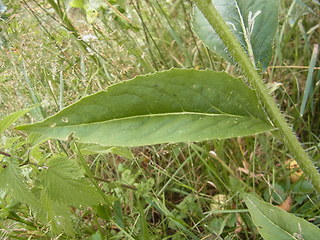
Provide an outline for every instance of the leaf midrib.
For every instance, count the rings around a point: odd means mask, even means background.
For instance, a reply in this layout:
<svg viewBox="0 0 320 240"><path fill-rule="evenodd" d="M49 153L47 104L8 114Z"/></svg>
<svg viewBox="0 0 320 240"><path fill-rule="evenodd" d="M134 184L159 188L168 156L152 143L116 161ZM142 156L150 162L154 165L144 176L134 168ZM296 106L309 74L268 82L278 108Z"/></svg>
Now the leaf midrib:
<svg viewBox="0 0 320 240"><path fill-rule="evenodd" d="M249 118L262 122L268 123L258 118L251 116L238 115L230 114L221 114L211 113L191 112L174 112L172 113L164 113L148 114L132 116L118 118L106 120L104 121L99 121L87 123L71 124L65 123L65 125L57 125L53 127L47 126L40 126L38 127L47 128L69 127L78 126L85 126L90 125L101 124L111 122L126 120L128 120L136 118L153 117L165 116L169 116L190 115L209 116L213 117L215 116L219 117L221 116L239 118ZM50 125L54 124L55 123L50 123Z"/></svg>

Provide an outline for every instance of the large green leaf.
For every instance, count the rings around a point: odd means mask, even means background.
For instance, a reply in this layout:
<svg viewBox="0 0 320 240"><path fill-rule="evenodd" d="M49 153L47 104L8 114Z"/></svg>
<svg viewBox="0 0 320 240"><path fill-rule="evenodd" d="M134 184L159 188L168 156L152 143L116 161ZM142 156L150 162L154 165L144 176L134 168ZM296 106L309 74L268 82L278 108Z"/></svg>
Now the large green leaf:
<svg viewBox="0 0 320 240"><path fill-rule="evenodd" d="M278 23L278 0L250 0L246 1L240 0L212 0L212 2L218 11L249 55L256 66L264 71L268 66L272 53L272 46ZM193 29L200 39L213 51L230 62L234 63L232 58L222 41L198 8L195 7L193 18Z"/></svg>
<svg viewBox="0 0 320 240"><path fill-rule="evenodd" d="M253 90L247 87L241 79L234 78L222 72L173 69L168 71L137 77L131 80L111 86L105 91L86 97L81 100L42 122L18 127L18 129L41 133L52 138L65 139L72 133L82 142L93 143L110 146L134 146L155 144L168 142L172 143L179 142L200 141L217 138L226 138L250 135L273 130L263 111Z"/></svg>
<svg viewBox="0 0 320 240"><path fill-rule="evenodd" d="M276 239L281 240L297 240L301 239L310 240L316 240L320 239L320 229L314 225L301 218L296 217L292 214L286 212L277 207L262 201L250 195L245 195L245 201L247 206L252 217L253 222L257 227L259 232L265 240L272 240Z"/></svg>

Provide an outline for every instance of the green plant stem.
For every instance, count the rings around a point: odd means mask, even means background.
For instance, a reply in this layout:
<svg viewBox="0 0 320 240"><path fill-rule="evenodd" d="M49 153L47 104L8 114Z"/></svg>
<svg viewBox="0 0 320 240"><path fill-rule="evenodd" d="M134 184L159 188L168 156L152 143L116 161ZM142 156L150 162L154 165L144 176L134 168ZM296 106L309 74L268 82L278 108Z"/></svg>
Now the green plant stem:
<svg viewBox="0 0 320 240"><path fill-rule="evenodd" d="M85 171L86 176L87 176L100 195L107 205L113 208L112 203L106 196L101 189L95 179L95 178L91 172L87 163L81 153L77 145L78 144L75 144L78 154L80 162ZM123 228L117 224L114 220L110 219L112 223L114 223L128 238L129 239L134 240L134 238Z"/></svg>
<svg viewBox="0 0 320 240"><path fill-rule="evenodd" d="M256 91L258 97L268 113L273 124L278 130L283 140L285 145L291 153L303 171L313 184L316 191L320 194L320 176L312 161L304 150L297 138L287 123L280 111L271 95L270 96L262 79L244 50L223 19L210 0L192 0L196 5L219 36L227 48L229 52L237 62L242 69L244 73L251 85Z"/></svg>

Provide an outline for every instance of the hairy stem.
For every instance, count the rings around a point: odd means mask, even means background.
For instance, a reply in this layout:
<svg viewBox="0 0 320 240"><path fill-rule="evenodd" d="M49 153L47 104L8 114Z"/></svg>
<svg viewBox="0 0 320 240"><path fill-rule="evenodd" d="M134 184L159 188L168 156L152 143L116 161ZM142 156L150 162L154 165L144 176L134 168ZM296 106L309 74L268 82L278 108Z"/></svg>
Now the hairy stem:
<svg viewBox="0 0 320 240"><path fill-rule="evenodd" d="M271 95L270 96L265 85L264 84L262 79L256 70L253 64L240 44L210 0L193 0L193 1L219 36L227 48L229 52L239 64L251 85L256 91L258 97L268 113L269 117L276 128L277 128L281 135L285 145L294 157L297 162L306 175L312 182L314 187L319 194L320 192L320 176L312 161L302 147L296 136L290 128Z"/></svg>

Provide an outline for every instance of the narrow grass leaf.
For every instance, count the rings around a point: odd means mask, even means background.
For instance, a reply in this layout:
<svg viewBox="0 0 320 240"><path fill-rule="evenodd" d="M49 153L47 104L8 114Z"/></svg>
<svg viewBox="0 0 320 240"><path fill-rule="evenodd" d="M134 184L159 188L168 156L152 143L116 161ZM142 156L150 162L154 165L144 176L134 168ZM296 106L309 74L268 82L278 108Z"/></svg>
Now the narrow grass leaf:
<svg viewBox="0 0 320 240"><path fill-rule="evenodd" d="M277 239L282 240L305 239L311 240L315 240L319 239L320 235L320 229L314 225L301 218L299 218L290 213L286 212L281 209L270 204L262 201L248 194L244 198L247 206L252 217L253 222L257 227L259 232L265 240L270 240Z"/></svg>
<svg viewBox="0 0 320 240"><path fill-rule="evenodd" d="M122 229L126 228L125 227L125 224L123 220L122 206L120 200L116 200L114 203L113 210L114 208L115 214L115 220L118 226Z"/></svg>
<svg viewBox="0 0 320 240"><path fill-rule="evenodd" d="M21 117L30 111L32 109L24 109L26 110L21 110L10 114L6 116L2 119L0 121L0 134L1 134L7 129L16 121Z"/></svg>
<svg viewBox="0 0 320 240"><path fill-rule="evenodd" d="M138 202L138 210L140 215L139 218L140 227L141 237L142 240L147 240L152 239L151 235L148 228L148 223L146 219L146 216L143 209L141 202ZM154 239L154 236L153 237Z"/></svg>
<svg viewBox="0 0 320 240"><path fill-rule="evenodd" d="M166 206L161 202L156 199L151 200L153 201L148 202L171 222L170 223L178 229L184 234L182 235L188 236L188 239L199 240L201 239L195 235L191 230L190 232L189 226L181 219L176 219Z"/></svg>
<svg viewBox="0 0 320 240"><path fill-rule="evenodd" d="M263 0L247 1L235 0L227 0L223 1L217 0L212 0L212 2L232 31L240 42L243 47L247 52L252 61L257 67L263 71L267 68L272 54L273 39L275 35L278 23L278 0L271 0L267 1ZM235 63L222 41L198 8L195 7L193 17L193 29L198 36L211 50L232 63Z"/></svg>
<svg viewBox="0 0 320 240"><path fill-rule="evenodd" d="M131 80L111 86L106 90L87 97L68 107L52 117L38 123L17 127L17 129L40 133L52 138L65 139L72 134L82 142L99 144L109 146L137 146L164 143L188 142L201 141L217 138L226 138L244 136L270 131L274 129L267 118L253 90L248 87L241 79L236 79L222 72L173 69L168 71L137 77Z"/></svg>
<svg viewBox="0 0 320 240"><path fill-rule="evenodd" d="M314 68L315 68L318 57L319 49L319 45L317 44L315 44L313 50L313 51L310 62L309 67L306 84L303 95L303 97L300 109L300 116L303 116L305 112L305 110L307 103L307 102L309 98L312 102L313 88L313 80Z"/></svg>

